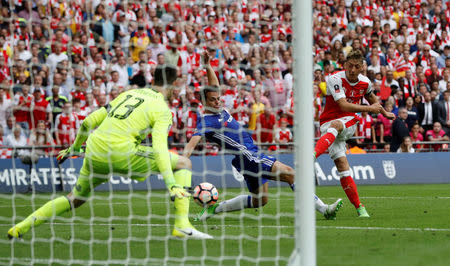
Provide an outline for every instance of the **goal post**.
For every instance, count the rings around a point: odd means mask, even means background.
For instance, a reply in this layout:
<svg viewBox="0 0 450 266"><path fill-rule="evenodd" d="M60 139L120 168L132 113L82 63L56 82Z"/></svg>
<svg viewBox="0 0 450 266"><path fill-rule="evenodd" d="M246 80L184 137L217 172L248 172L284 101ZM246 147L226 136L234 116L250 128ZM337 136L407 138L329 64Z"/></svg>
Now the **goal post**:
<svg viewBox="0 0 450 266"><path fill-rule="evenodd" d="M295 210L295 248L289 262L290 265L306 265L311 266L316 265L316 248L315 215L313 197L315 187L313 175L313 120L312 91L311 89L313 80L311 71L312 65L312 5L311 1L293 1L293 30L294 64L293 69L294 77L295 117L294 156L296 173Z"/></svg>

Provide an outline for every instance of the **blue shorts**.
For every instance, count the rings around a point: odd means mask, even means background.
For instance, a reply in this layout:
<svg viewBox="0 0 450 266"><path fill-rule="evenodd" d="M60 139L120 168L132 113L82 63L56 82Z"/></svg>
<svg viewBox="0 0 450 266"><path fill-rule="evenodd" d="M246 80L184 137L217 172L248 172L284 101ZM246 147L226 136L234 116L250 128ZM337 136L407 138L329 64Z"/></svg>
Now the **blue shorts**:
<svg viewBox="0 0 450 266"><path fill-rule="evenodd" d="M250 192L254 192L260 187L268 181L267 177L271 176L272 169L273 165L276 160L276 157L266 155L262 153L256 154L247 153L243 155L238 155L232 160L232 164L238 171L242 173L247 184L248 189Z"/></svg>

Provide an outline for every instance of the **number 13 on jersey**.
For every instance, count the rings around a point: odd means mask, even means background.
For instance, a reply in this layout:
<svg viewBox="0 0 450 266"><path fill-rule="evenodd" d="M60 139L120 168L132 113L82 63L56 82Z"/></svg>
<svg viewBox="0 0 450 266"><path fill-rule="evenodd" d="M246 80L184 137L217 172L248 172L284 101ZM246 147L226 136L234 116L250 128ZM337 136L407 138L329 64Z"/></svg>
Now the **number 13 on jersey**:
<svg viewBox="0 0 450 266"><path fill-rule="evenodd" d="M130 95L126 95L126 98L121 102L113 109L111 111L108 115L109 117L113 117L119 119L125 119L138 107L144 102L144 99L142 98Z"/></svg>

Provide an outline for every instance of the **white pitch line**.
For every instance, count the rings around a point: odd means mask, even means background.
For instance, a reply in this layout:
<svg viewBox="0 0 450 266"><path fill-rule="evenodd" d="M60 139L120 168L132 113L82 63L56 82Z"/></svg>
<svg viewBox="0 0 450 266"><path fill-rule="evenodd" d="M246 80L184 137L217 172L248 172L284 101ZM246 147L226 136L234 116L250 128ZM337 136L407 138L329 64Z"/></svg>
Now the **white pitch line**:
<svg viewBox="0 0 450 266"><path fill-rule="evenodd" d="M116 202L112 203L95 203L91 204L95 207L96 206L100 206L119 205L129 205L129 203L127 202ZM15 208L16 207L29 207L34 206L31 204L22 204L20 205L14 205ZM160 204L167 203L167 201L151 201L150 204ZM2 208L9 208L14 207L11 205L3 205L5 206L0 206L0 210ZM40 203L33 204L37 207L44 205L46 203L44 202ZM90 205L88 201L87 203L85 203L86 206Z"/></svg>
<svg viewBox="0 0 450 266"><path fill-rule="evenodd" d="M443 231L445 232L450 231L450 228L412 228L392 227L357 227L337 226L317 226L317 228L324 229L333 229L354 230L377 230L398 231L420 231L418 232L425 231Z"/></svg>
<svg viewBox="0 0 450 266"><path fill-rule="evenodd" d="M385 231L414 231L421 232L425 231L444 232L450 232L450 228L431 228L397 227L365 227L343 226L316 226L317 229L329 229L352 230L356 230ZM124 228L129 226L142 227L171 227L171 224L156 224L134 223L96 223L92 224L78 223L64 223L56 222L51 225L66 226L123 226ZM211 227L217 227L240 228L244 228L255 227L248 225L249 226L219 224L209 225ZM265 228L294 228L294 226L288 225L258 225L258 227ZM8 225L0 225L0 227L5 226L10 226Z"/></svg>
<svg viewBox="0 0 450 266"><path fill-rule="evenodd" d="M413 199L450 199L450 197L438 196L397 196L399 197L393 196L380 196L374 197L369 196L365 197L359 197L362 199L392 199L396 200ZM96 206L122 205L129 205L129 203L127 202L122 202L100 203L95 203L94 201L93 205ZM269 197L270 202L271 201L294 201L294 198L283 198ZM168 202L166 201L150 201L150 204L165 204ZM34 206L31 204L21 204L17 205L14 205L14 207L27 207ZM336 197L322 197L322 199L332 200L336 200L338 198ZM4 206L0 206L0 210L2 208L10 208L13 206L11 205L2 205ZM45 202L41 202L43 203L37 203L33 205L35 206L39 206L45 204ZM89 200L87 204L85 205L90 205Z"/></svg>

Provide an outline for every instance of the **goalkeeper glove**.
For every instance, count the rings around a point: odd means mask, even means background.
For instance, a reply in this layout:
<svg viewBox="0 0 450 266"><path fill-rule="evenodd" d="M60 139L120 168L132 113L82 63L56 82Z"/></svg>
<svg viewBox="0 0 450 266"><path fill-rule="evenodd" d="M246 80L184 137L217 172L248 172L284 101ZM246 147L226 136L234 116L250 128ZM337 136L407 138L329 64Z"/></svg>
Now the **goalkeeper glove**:
<svg viewBox="0 0 450 266"><path fill-rule="evenodd" d="M83 154L84 150L80 148L76 150L72 146L68 148L59 152L57 158L58 164L62 164L63 162L69 158L79 156L82 152Z"/></svg>
<svg viewBox="0 0 450 266"><path fill-rule="evenodd" d="M178 185L174 185L169 188L169 190L170 196L172 201L176 200L174 199L177 198L189 197L192 195L188 192L182 187Z"/></svg>

